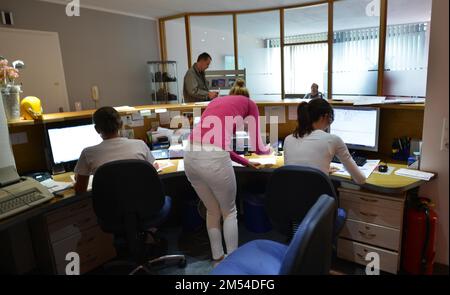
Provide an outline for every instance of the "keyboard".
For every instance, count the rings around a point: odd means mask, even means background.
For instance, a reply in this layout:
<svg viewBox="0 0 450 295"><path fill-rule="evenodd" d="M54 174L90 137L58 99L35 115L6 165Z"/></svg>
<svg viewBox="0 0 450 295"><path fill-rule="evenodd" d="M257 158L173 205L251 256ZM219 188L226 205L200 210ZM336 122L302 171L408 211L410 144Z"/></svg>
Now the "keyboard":
<svg viewBox="0 0 450 295"><path fill-rule="evenodd" d="M49 193L47 189L38 182L34 180L28 179L19 183L11 185L6 187L0 188L0 219L2 219L21 212L29 209L33 207L49 200L53 198L53 195Z"/></svg>
<svg viewBox="0 0 450 295"><path fill-rule="evenodd" d="M357 165L358 166L364 166L367 162L367 158L360 156L351 155L353 159ZM337 163L341 163L341 162L335 155L332 161L332 162Z"/></svg>

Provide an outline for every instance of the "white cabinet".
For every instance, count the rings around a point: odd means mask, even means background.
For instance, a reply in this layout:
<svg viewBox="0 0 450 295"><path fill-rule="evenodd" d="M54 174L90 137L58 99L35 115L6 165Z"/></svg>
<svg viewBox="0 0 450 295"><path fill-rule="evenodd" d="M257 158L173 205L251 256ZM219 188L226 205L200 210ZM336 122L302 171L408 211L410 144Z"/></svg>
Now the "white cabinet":
<svg viewBox="0 0 450 295"><path fill-rule="evenodd" d="M340 188L340 206L347 211L347 220L341 233L338 242L338 249L337 253L338 257L347 260L364 265L368 263L365 259L367 253L372 252L378 253L380 257L380 269L387 272L394 273L398 272L400 261L403 218L404 206L406 195L399 195L391 196L362 191Z"/></svg>

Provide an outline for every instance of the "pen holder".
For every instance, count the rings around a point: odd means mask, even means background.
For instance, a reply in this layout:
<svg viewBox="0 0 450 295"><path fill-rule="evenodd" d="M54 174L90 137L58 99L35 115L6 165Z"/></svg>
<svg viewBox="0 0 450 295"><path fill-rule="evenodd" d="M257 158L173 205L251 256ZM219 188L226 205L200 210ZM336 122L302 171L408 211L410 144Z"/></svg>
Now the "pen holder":
<svg viewBox="0 0 450 295"><path fill-rule="evenodd" d="M392 144L392 153L391 155L392 159L399 161L407 161L410 155L410 142L409 138L399 138L394 140Z"/></svg>

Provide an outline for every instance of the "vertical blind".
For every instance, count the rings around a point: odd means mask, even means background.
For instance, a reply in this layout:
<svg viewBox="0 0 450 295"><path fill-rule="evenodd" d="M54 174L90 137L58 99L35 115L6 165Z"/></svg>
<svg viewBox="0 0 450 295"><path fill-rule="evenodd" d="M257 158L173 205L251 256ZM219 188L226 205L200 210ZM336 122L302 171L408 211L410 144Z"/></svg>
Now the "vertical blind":
<svg viewBox="0 0 450 295"><path fill-rule="evenodd" d="M285 86L286 93L304 93L309 87L312 74L319 82L323 80L322 74L327 72L327 44L287 45L291 43L298 43L324 40L326 33L292 36L286 37L285 58ZM338 73L378 71L379 27L372 28L364 28L334 32L333 41L333 72ZM389 25L387 28L385 69L392 71L407 71L427 68L427 39L428 23L413 23L409 24ZM280 38L266 40L267 47L272 48L280 47ZM272 55L270 59L280 57Z"/></svg>

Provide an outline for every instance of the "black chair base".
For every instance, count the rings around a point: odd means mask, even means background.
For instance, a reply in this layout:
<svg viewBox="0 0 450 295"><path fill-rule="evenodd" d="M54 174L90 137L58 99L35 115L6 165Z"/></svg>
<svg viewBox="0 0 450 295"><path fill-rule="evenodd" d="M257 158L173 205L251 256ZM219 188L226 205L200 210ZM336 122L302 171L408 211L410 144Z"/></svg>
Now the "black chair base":
<svg viewBox="0 0 450 295"><path fill-rule="evenodd" d="M163 263L169 263L176 262L177 266L181 268L186 267L187 263L186 257L183 255L166 255L164 256L158 257L150 260L142 264L138 264L134 262L130 261L123 260L115 261L110 262L103 266L103 269L108 269L114 267L119 267L123 266L127 267L131 267L133 269L127 275L134 275L141 271L149 275L153 274L152 269L155 265Z"/></svg>

